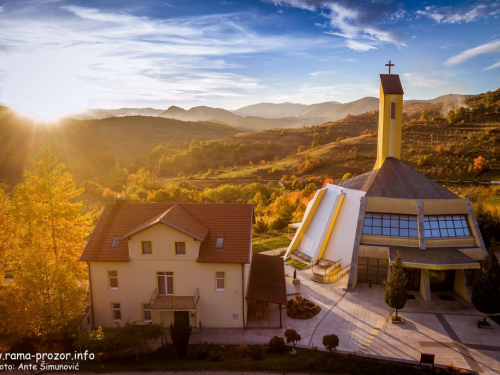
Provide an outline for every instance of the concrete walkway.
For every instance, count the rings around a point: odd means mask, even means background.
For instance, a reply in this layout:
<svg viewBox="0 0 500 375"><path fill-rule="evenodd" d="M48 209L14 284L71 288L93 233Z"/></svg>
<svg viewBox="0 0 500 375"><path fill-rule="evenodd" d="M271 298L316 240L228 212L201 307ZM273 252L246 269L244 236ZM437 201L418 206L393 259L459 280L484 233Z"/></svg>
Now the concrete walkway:
<svg viewBox="0 0 500 375"><path fill-rule="evenodd" d="M302 337L300 346L322 348L322 337L327 334L336 333L341 341L338 350L366 355L413 361L420 361L420 353L435 353L437 364L445 365L449 363L487 375L492 374L500 374L500 326L489 320L495 329L478 329L475 323L481 316L474 308L452 292L439 293L453 296L455 301L443 301L434 293L432 302L425 302L418 292L412 292L416 299L408 301L406 306L400 313L407 322L401 325L391 324L389 319L393 312L384 302L384 287L375 285L371 288L366 284L359 284L353 293L346 293L347 276L334 284L319 284L309 279L308 270L301 271L297 270L297 277L301 279L300 294L321 306L321 312L313 318L305 320L297 320L286 317L283 321L283 329L260 328L244 329L203 329L199 332L192 332L191 343L202 342L236 344L265 343L274 335L282 336L287 328L295 329ZM291 296L297 291L288 278L287 291ZM285 265L286 273L291 276L294 270L293 266Z"/></svg>

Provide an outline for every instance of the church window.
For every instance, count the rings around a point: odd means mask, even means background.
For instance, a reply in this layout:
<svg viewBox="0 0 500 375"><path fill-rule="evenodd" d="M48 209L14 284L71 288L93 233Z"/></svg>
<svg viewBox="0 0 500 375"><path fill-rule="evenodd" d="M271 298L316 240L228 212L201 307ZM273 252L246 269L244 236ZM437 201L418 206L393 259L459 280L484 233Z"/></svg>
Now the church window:
<svg viewBox="0 0 500 375"><path fill-rule="evenodd" d="M431 215L427 216L424 216L424 232L426 238L445 237L457 237L470 236L470 231L467 222L466 215Z"/></svg>
<svg viewBox="0 0 500 375"><path fill-rule="evenodd" d="M364 223L363 234L387 236L405 237L418 238L417 221L417 215L411 215L390 214L380 213L366 213Z"/></svg>
<svg viewBox="0 0 500 375"><path fill-rule="evenodd" d="M391 117L389 118L394 119L395 119L396 111L396 104L395 102L391 102Z"/></svg>

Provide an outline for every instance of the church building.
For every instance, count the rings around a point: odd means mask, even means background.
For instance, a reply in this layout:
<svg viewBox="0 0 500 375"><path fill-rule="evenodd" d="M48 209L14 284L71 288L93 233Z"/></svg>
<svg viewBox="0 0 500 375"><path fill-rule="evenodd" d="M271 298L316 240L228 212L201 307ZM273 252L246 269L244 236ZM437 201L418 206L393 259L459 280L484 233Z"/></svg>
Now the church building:
<svg viewBox="0 0 500 375"><path fill-rule="evenodd" d="M474 270L480 268L479 262L488 255L469 200L461 198L413 169L401 161L401 151L403 91L399 75L391 74L389 69L389 74L380 74L380 93L377 159L373 170L359 176L333 184L329 184L317 191L313 199L309 202L303 218L284 257L295 256L312 263L311 278L319 283L335 282L344 276L348 277L348 291L352 291L358 283L383 284L390 274L390 265L395 261L398 251L402 255L409 291L419 291L426 301L431 301L431 291L453 290L467 301L471 302L471 287Z"/></svg>

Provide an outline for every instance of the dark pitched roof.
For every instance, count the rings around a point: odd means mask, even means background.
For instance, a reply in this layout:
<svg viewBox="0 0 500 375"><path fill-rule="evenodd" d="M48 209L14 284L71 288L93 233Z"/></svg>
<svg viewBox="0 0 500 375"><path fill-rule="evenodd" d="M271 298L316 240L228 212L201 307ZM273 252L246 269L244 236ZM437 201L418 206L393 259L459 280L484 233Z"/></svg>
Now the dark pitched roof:
<svg viewBox="0 0 500 375"><path fill-rule="evenodd" d="M384 94L404 94L401 82L399 76L400 75L392 74L380 74L380 78Z"/></svg>
<svg viewBox="0 0 500 375"><path fill-rule="evenodd" d="M448 266L466 266L475 268L479 268L479 263L461 252L456 248L446 247L428 248L425 250L413 247L390 246L390 263L394 262L397 256L397 252L401 253L403 263L407 266L411 267L412 263L415 266L431 266L437 269Z"/></svg>
<svg viewBox="0 0 500 375"><path fill-rule="evenodd" d="M121 241L118 247L112 248L111 246L115 237L123 237L137 231L143 230L162 218L166 219L169 225L175 224L191 232L195 233L202 238L198 260L199 262L216 263L249 263L251 248L251 231L254 220L252 204L175 204L121 203L117 204L107 204L79 260L86 261L129 261L128 241ZM224 249L215 249L216 237L224 237ZM208 230L206 234L204 228Z"/></svg>
<svg viewBox="0 0 500 375"><path fill-rule="evenodd" d="M366 191L366 197L380 197L410 199L461 199L458 196L416 171L399 160L392 157L386 158L381 168L347 180L334 183L336 185L357 190Z"/></svg>
<svg viewBox="0 0 500 375"><path fill-rule="evenodd" d="M279 257L259 254L252 254L252 264L251 266L247 294L246 298L255 300L281 304L287 304L286 282L283 259Z"/></svg>
<svg viewBox="0 0 500 375"><path fill-rule="evenodd" d="M208 228L179 204L176 204L165 211L142 223L124 235L121 240L126 239L156 224L165 224L190 236L201 241L205 239L208 234L209 230Z"/></svg>

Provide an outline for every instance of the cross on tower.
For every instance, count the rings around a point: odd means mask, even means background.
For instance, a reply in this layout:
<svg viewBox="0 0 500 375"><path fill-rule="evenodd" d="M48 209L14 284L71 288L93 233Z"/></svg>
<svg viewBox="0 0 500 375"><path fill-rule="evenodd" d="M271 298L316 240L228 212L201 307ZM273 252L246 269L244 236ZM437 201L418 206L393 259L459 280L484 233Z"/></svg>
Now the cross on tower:
<svg viewBox="0 0 500 375"><path fill-rule="evenodd" d="M391 74L391 66L396 66L393 64L391 64L391 60L390 59L388 64L386 64L384 65L389 67L389 74Z"/></svg>

